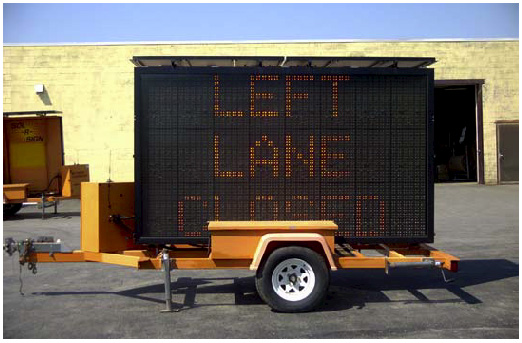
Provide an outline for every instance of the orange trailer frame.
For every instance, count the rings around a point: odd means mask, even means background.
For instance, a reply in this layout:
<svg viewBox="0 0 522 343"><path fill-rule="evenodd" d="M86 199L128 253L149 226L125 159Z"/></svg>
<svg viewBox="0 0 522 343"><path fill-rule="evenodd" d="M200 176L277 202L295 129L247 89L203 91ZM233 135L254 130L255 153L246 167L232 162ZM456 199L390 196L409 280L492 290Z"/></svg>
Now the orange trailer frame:
<svg viewBox="0 0 522 343"><path fill-rule="evenodd" d="M387 273L390 268L401 267L427 267L445 269L453 272L457 272L459 258L436 249L425 244L363 245L335 244L334 238L337 225L332 221L219 221L209 222L208 229L211 233L209 245L200 246L180 245L166 245L159 247L135 244L133 239L134 189L133 183L84 183L82 184L81 221L81 249L70 252L63 252L56 248L56 243L35 242L31 240L17 243L18 247L13 250L14 241L3 246L8 252L19 251L21 265L28 263L30 269L35 269L35 263L62 262L97 262L120 265L140 269L163 269L165 273L165 282L167 310L171 311L170 274L171 269L248 269L258 272L270 255L277 249L290 246L307 248L322 256L327 267L332 271L342 269L384 269ZM364 254L368 250L378 253L378 256Z"/></svg>

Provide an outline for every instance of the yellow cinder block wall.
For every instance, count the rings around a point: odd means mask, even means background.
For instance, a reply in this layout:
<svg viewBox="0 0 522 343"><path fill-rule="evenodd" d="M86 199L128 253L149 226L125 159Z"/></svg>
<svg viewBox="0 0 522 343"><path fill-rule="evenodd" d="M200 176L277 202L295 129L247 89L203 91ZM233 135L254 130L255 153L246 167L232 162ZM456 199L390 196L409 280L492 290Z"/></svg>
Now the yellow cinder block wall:
<svg viewBox="0 0 522 343"><path fill-rule="evenodd" d="M134 181L133 155L134 77L132 63L128 60L135 56L242 56L352 56L435 57L438 61L433 66L436 80L459 79L484 79L483 94L484 154L486 183L497 183L496 129L495 120L518 119L519 87L519 40L500 40L496 41L424 41L392 42L345 42L253 43L173 44L16 46L4 46L3 99L4 111L62 110L65 160L65 164L86 163L90 165L91 181L106 181L109 177L115 181ZM45 92L42 96L35 93L34 84L44 84Z"/></svg>

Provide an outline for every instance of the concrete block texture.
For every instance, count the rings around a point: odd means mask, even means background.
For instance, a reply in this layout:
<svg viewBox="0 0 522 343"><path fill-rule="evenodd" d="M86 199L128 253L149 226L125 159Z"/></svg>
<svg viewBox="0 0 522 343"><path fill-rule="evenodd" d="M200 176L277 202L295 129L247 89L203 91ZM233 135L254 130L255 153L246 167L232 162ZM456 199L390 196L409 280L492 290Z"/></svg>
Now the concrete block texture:
<svg viewBox="0 0 522 343"><path fill-rule="evenodd" d="M22 111L51 109L63 111L65 163L86 163L90 165L91 181L105 181L108 177L108 164L117 162L123 165L113 165L111 178L116 181L132 181L134 177L133 162L133 133L134 95L133 66L129 60L134 56L158 55L169 56L225 56L229 55L262 56L353 56L434 57L438 60L433 66L436 80L461 79L485 79L483 88L485 181L490 184L497 182L497 154L495 122L499 120L518 120L519 85L519 41L503 41L433 41L377 42L221 43L181 44L18 46L4 46L4 82L3 99L4 111ZM43 98L34 93L33 85L38 83L44 84L48 95ZM129 155L108 162L110 149Z"/></svg>

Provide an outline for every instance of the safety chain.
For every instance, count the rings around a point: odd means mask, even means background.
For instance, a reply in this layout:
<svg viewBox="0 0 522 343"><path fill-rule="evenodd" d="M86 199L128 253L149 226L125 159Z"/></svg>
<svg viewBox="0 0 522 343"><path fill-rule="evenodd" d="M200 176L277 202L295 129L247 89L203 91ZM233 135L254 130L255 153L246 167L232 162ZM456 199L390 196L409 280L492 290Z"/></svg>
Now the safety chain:
<svg viewBox="0 0 522 343"><path fill-rule="evenodd" d="M19 276L20 286L19 291L22 296L24 296L24 294L22 290L23 288L22 271L22 264L20 264L19 272Z"/></svg>
<svg viewBox="0 0 522 343"><path fill-rule="evenodd" d="M36 274L37 272L36 262L31 262L29 257L30 255L33 251L33 241L30 239L25 239L23 243L23 252L20 256L19 261L22 266L27 262L28 264L28 270L32 271L33 274Z"/></svg>
<svg viewBox="0 0 522 343"><path fill-rule="evenodd" d="M11 238L6 238L4 242L3 248L10 257L17 251L19 252L19 275L20 287L19 291L21 295L25 295L22 290L23 288L22 272L22 268L27 262L28 270L35 274L37 274L37 269L36 262L31 262L30 256L34 251L33 240L29 238L24 240L23 242L17 242Z"/></svg>
<svg viewBox="0 0 522 343"><path fill-rule="evenodd" d="M25 295L22 291L23 286L22 275L22 267L27 261L27 265L29 272L30 270L33 274L37 274L37 269L36 262L31 262L29 258L29 257L33 250L33 241L30 239L25 239L23 242L23 252L20 256L19 260L20 266L20 273L19 277L20 283L20 290L19 290L21 295Z"/></svg>
<svg viewBox="0 0 522 343"><path fill-rule="evenodd" d="M28 264L28 270L32 271L33 274L37 274L37 270L36 263L30 262Z"/></svg>

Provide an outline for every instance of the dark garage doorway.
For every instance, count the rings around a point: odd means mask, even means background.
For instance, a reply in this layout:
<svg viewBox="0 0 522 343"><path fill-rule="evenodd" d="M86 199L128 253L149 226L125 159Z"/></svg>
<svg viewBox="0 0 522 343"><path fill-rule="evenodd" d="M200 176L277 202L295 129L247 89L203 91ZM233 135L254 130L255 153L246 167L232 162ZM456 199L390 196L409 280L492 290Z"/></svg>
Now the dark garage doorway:
<svg viewBox="0 0 522 343"><path fill-rule="evenodd" d="M476 182L483 183L482 126L482 96L481 92L483 80L442 80L435 82L434 145L435 161L434 168L435 182Z"/></svg>

